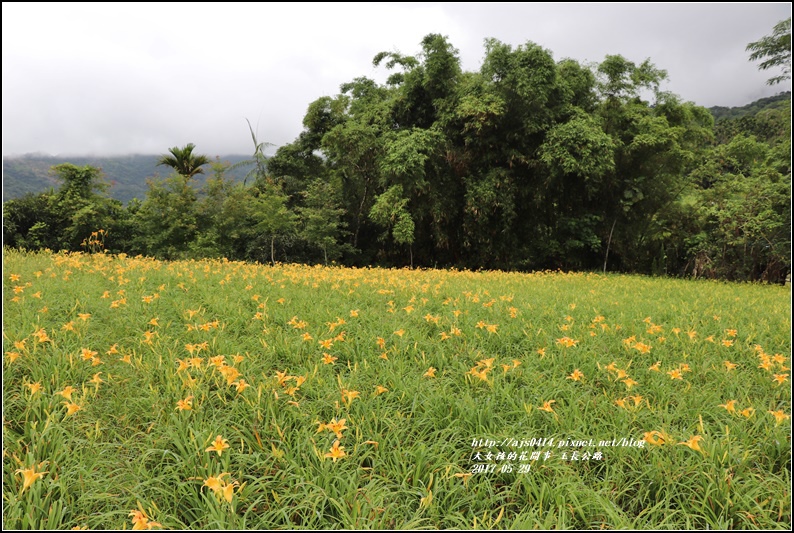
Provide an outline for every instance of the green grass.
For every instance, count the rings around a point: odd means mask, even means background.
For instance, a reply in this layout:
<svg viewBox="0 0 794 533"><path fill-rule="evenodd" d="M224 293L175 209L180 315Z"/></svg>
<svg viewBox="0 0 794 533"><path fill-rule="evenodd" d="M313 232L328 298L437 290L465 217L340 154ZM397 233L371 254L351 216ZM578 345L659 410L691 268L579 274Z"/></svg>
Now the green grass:
<svg viewBox="0 0 794 533"><path fill-rule="evenodd" d="M204 529L533 528L785 529L791 525L790 354L790 287L587 274L424 271L253 265L220 261L167 262L105 255L30 254L4 251L3 527L17 529L121 528L158 523L164 528ZM494 471L473 473L474 439L493 439L506 459L485 461ZM668 442L640 446L601 446L600 441L624 438L639 441L654 431ZM505 438L520 440L554 438L552 447L501 446ZM564 439L595 441L594 447L556 447ZM603 460L569 460L573 451L603 454ZM47 472L23 489L24 469ZM64 388L73 386L72 402L81 408L68 416ZM229 446L221 454L207 450L219 434ZM335 460L326 456L337 439L345 455ZM345 418L340 438L325 425ZM698 436L700 451L680 444ZM551 452L550 458L529 459L534 451ZM190 400L191 410L180 410L177 402ZM501 471L513 451L512 471ZM190 357L202 359L200 366L188 366Z"/></svg>

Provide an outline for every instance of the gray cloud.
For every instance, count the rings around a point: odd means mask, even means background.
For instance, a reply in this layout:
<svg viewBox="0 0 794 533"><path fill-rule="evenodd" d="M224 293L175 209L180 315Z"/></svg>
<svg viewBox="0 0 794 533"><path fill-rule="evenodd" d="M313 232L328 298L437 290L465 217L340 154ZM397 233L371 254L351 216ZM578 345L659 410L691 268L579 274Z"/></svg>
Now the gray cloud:
<svg viewBox="0 0 794 533"><path fill-rule="evenodd" d="M516 46L531 40L552 52L557 60L568 57L584 62L599 62L608 54L620 54L637 63L649 57L657 67L667 70L670 79L664 88L700 105L737 106L791 88L790 81L771 88L764 83L771 75L747 60L746 44L770 33L775 23L791 15L791 4L451 4L233 4L37 4L3 2L3 153L7 155L35 152L55 154L164 153L168 147L194 142L201 152L213 155L252 152L246 117L257 127L260 140L280 145L290 142L302 131L302 118L310 102L321 96L338 94L340 84L364 75L382 82L388 73L371 65L373 56L384 49L416 54L422 37L430 32L446 35L459 50L464 70L479 70L484 53L483 40L489 36Z"/></svg>

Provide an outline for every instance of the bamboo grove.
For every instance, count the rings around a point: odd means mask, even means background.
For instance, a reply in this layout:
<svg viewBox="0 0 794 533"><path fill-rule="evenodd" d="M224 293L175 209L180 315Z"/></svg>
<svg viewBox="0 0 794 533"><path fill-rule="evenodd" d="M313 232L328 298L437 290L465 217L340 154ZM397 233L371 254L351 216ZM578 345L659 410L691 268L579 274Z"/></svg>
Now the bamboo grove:
<svg viewBox="0 0 794 533"><path fill-rule="evenodd" d="M715 125L711 112L661 89L667 73L647 60L638 65L619 55L607 56L600 64L584 65L570 59L555 60L551 52L531 42L516 47L491 39L485 42L484 58L478 72L463 71L458 52L446 37L430 33L415 56L386 51L374 57L374 65L390 73L383 85L362 76L342 85L338 95L320 97L308 106L300 136L268 157L252 130L255 149L247 179L238 183L226 175L229 165L192 154L193 145L173 149L163 163L175 170L168 179L150 179L146 198L124 205L107 197L99 169L65 164L54 168L63 182L60 189L4 203L5 246L77 250L95 247L165 259L212 257L264 262L294 262L519 270L549 269L629 272L780 282L790 273L790 97L782 107ZM211 174L204 188L196 187L191 169Z"/></svg>

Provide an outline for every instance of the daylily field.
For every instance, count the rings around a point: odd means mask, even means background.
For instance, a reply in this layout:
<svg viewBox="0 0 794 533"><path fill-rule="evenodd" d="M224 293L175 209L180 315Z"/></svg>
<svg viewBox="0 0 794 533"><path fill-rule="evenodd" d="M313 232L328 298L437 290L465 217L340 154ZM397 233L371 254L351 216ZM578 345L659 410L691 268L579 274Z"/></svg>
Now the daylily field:
<svg viewBox="0 0 794 533"><path fill-rule="evenodd" d="M5 250L3 260L3 527L18 529L135 529L594 528L787 529L791 524L791 287L650 278L612 274L519 273L365 269L204 261L169 262L102 254L23 253Z"/></svg>

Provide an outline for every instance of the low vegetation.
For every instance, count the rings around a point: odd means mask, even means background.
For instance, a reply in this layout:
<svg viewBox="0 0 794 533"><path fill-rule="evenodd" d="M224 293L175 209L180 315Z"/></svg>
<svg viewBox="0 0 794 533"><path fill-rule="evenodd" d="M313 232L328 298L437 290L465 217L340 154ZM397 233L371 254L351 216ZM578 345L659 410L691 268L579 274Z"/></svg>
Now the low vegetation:
<svg viewBox="0 0 794 533"><path fill-rule="evenodd" d="M262 265L221 260L171 261L98 254L4 251L3 493L5 529L98 529L455 528L788 529L791 525L790 289L785 287L561 272L517 273Z"/></svg>

